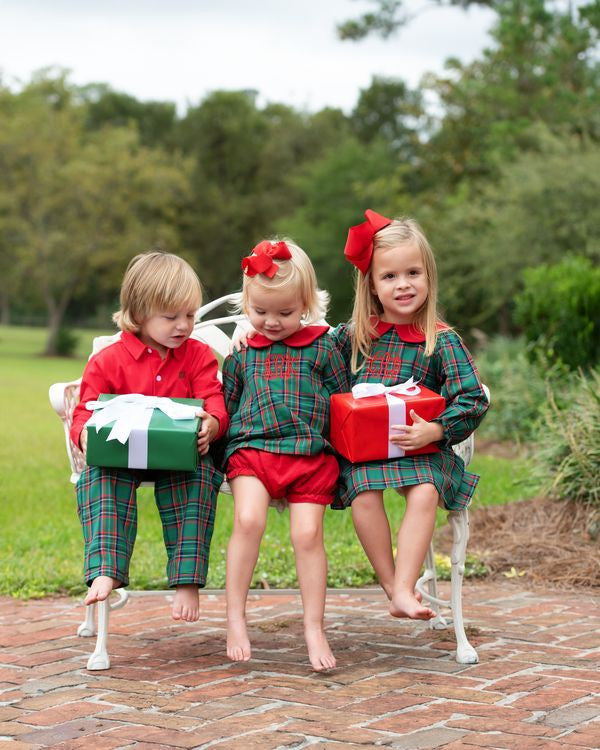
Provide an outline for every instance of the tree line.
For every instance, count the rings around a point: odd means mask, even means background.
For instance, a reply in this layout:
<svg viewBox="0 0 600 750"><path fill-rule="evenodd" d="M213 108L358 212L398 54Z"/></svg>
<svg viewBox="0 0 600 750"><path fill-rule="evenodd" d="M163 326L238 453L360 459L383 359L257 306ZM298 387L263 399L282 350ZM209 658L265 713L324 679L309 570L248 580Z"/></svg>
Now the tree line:
<svg viewBox="0 0 600 750"><path fill-rule="evenodd" d="M240 259L263 237L288 235L304 247L314 260L321 285L333 293L332 323L349 316L353 276L342 255L348 225L359 222L367 206L387 215L415 215L431 240L438 260L442 306L446 319L467 334L473 327L489 333L511 333L519 328L512 311L526 269L580 255L595 264L600 254L600 215L597 210L600 180L599 0L568 4L543 0L497 0L487 3L496 13L488 47L470 64L449 59L442 74L427 74L415 89L399 79L373 78L348 115L335 107L309 113L278 103L258 106L256 91L214 91L179 116L173 103L144 101L101 84L75 86L64 71L44 69L18 90L0 82L0 307L4 323L37 312L48 320L47 353L55 351L58 332L64 323L87 318L116 306L120 278L131 255L155 246L183 255L196 267L210 299L240 286ZM380 0L374 13L340 27L340 35L356 39L369 33L390 33L403 24L406 3Z"/></svg>

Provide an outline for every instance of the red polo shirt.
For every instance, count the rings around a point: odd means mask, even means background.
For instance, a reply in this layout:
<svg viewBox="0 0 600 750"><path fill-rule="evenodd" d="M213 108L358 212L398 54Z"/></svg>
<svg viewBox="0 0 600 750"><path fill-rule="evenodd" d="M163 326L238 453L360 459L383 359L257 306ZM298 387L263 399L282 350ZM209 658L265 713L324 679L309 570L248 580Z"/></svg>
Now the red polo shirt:
<svg viewBox="0 0 600 750"><path fill-rule="evenodd" d="M75 407L70 435L74 443L78 446L81 431L92 413L84 407L87 401L96 400L101 393L114 394L138 393L143 395L188 398L203 398L206 412L219 420L218 438L226 432L229 421L223 397L222 386L217 376L218 368L217 360L209 346L194 339L189 339L177 349L167 349L166 358L162 360L158 351L146 345L132 333L123 332L119 340L103 349L91 358L85 367L80 388L80 403Z"/></svg>

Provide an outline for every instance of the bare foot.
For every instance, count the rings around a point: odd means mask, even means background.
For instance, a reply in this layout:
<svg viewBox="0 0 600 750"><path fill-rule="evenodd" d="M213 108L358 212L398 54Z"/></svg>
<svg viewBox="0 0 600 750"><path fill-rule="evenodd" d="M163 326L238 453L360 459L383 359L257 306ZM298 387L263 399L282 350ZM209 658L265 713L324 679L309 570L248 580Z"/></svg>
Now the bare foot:
<svg viewBox="0 0 600 750"><path fill-rule="evenodd" d="M391 615L395 617L407 617L413 619L429 620L435 616L435 612L431 609L421 603L421 597L411 591L401 591L394 594L391 601L389 610Z"/></svg>
<svg viewBox="0 0 600 750"><path fill-rule="evenodd" d="M110 594L113 589L118 588L122 585L120 581L108 576L98 576L93 580L91 585L84 600L84 604L88 605L105 600Z"/></svg>
<svg viewBox="0 0 600 750"><path fill-rule="evenodd" d="M233 661L248 661L251 657L251 646L249 641L245 619L232 620L228 619L227 624L227 657Z"/></svg>
<svg viewBox="0 0 600 750"><path fill-rule="evenodd" d="M336 660L331 650L322 627L320 626L312 627L305 627L305 639L307 646L309 658L312 666L315 671L321 671L336 668Z"/></svg>
<svg viewBox="0 0 600 750"><path fill-rule="evenodd" d="M199 618L199 603L198 586L193 584L176 585L176 591L174 601L172 607L172 616L174 620L183 620L189 622L196 622Z"/></svg>

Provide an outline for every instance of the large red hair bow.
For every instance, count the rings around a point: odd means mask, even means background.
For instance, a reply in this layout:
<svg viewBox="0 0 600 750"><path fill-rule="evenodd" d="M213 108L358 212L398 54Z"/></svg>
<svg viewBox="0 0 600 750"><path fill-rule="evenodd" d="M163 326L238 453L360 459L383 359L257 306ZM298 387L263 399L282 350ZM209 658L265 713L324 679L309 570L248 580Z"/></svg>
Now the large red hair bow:
<svg viewBox="0 0 600 750"><path fill-rule="evenodd" d="M367 208L365 214L367 221L357 225L350 227L344 253L345 257L365 275L370 266L373 252L373 238L376 232L391 224L392 220L385 217Z"/></svg>
<svg viewBox="0 0 600 750"><path fill-rule="evenodd" d="M289 249L285 242L281 241L274 244L267 240L264 240L254 247L250 255L242 259L242 270L249 276L254 276L258 274L263 274L272 279L279 267L274 261L274 259L288 260L292 257Z"/></svg>

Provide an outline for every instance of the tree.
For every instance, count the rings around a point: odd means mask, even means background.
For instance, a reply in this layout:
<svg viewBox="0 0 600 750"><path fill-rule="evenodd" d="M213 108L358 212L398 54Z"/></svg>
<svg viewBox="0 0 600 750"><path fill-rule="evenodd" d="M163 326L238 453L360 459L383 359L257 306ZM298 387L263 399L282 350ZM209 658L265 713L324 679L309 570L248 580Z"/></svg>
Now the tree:
<svg viewBox="0 0 600 750"><path fill-rule="evenodd" d="M84 126L85 107L78 103L79 91L68 83L64 75L54 78L42 74L12 100L12 110L0 128L0 160L5 178L0 186L0 227L10 229L18 255L19 269L29 285L39 291L48 312L47 354L54 354L57 335L71 299L88 286L108 284L117 285L125 264L131 255L159 242L177 246L177 235L174 229L177 208L188 188L183 166L161 152L141 147L137 131L126 128L106 128L96 132L88 132Z"/></svg>
<svg viewBox="0 0 600 750"><path fill-rule="evenodd" d="M442 210L438 207L424 210L423 219L435 249L439 267L441 296L449 321L469 327L478 326L490 332L510 332L515 330L512 318L514 296L522 289L522 270L543 264L559 262L567 253L576 254L596 263L600 260L600 218L596 209L597 197L600 192L600 147L592 143L582 145L575 137L559 139L539 126L531 137L543 145L538 152L522 153L514 163L503 165L498 180L481 185L478 191L465 190L460 200L456 194L448 198Z"/></svg>
<svg viewBox="0 0 600 750"><path fill-rule="evenodd" d="M391 36L401 28L409 23L422 8L411 13L406 10L406 0L371 0L376 6L376 10L364 14L357 19L350 19L338 25L337 29L339 37L343 40L358 41L371 34L376 34L385 39ZM489 7L495 7L501 4L502 0L434 0L434 4L441 7L456 6L466 8L472 5L477 5Z"/></svg>

